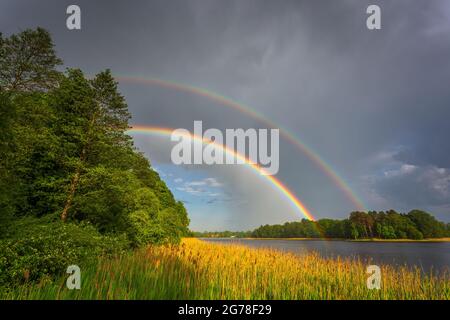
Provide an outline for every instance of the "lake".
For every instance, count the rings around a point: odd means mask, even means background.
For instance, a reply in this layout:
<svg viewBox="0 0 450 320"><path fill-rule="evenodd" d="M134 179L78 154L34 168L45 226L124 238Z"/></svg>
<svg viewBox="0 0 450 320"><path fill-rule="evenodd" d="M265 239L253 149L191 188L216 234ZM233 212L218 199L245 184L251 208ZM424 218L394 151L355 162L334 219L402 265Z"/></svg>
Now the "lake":
<svg viewBox="0 0 450 320"><path fill-rule="evenodd" d="M258 239L238 239L220 238L216 239L206 238L202 238L202 240L213 242L226 243L236 243L258 248L268 248L302 254L314 251L325 257L330 258L339 256L353 258L358 257L364 261L368 261L372 264L406 265L410 267L417 266L427 273L433 270L433 272L441 272L446 269L448 270L450 265L450 242L374 242L364 242L313 240L286 240L278 239L274 240L270 239L266 240Z"/></svg>

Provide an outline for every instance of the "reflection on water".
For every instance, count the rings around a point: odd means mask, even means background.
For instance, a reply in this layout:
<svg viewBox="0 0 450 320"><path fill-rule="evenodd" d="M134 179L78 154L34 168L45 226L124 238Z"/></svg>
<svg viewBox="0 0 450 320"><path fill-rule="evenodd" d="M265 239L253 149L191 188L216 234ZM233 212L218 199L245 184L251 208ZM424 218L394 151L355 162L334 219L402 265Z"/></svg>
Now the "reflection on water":
<svg viewBox="0 0 450 320"><path fill-rule="evenodd" d="M448 270L450 265L450 242L413 242L409 243L391 242L362 242L340 241L310 240L271 240L249 239L212 239L208 238L203 240L214 242L243 244L252 247L260 247L269 248L303 254L308 252L315 251L324 257L335 257L337 256L353 258L358 257L363 260L375 264L407 265L408 267L417 266L427 273L433 270L433 273Z"/></svg>

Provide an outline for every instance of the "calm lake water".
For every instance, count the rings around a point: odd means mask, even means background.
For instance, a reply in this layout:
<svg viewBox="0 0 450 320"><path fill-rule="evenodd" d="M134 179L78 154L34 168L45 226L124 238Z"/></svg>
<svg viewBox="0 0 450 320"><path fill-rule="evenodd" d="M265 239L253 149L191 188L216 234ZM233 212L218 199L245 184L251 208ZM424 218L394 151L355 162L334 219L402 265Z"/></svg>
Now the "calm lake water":
<svg viewBox="0 0 450 320"><path fill-rule="evenodd" d="M358 257L373 264L383 264L417 266L427 273L433 270L433 272L441 272L446 269L450 269L450 242L438 242L434 243L430 242L414 243L384 242L360 242L338 241L308 240L277 240L227 239L222 238L218 239L201 239L207 241L225 243L237 243L246 245L250 247L263 248L269 248L301 254L307 253L313 251L317 252L324 257L335 257L337 256L353 258Z"/></svg>

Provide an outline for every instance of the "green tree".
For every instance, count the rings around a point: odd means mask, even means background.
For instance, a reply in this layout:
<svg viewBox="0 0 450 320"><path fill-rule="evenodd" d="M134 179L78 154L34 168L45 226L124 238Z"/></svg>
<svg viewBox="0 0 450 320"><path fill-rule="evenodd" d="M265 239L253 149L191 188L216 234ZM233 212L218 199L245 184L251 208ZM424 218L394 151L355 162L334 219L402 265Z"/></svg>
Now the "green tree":
<svg viewBox="0 0 450 320"><path fill-rule="evenodd" d="M356 224L352 222L350 225L350 233L352 238L354 239L358 239L360 234L359 233L358 228Z"/></svg>
<svg viewBox="0 0 450 320"><path fill-rule="evenodd" d="M419 210L412 210L406 215L415 225L425 238L441 237L445 236L445 225L442 223L436 220L433 216L426 212Z"/></svg>
<svg viewBox="0 0 450 320"><path fill-rule="evenodd" d="M129 137L125 134L130 116L124 98L117 92L117 84L108 70L99 74L91 81L86 80L80 70L70 70L68 78L63 83L58 91L58 108L65 114L65 118L73 118L72 125L68 126L64 123L60 129L67 134L67 143L75 143L75 154L70 159L74 164L73 174L64 206L61 215L62 221L66 220L83 171L90 165L94 165L100 162L99 160L104 159L106 153L109 162L114 157L114 153L106 152L114 150L113 146L123 146L130 143ZM79 98L73 102L74 96Z"/></svg>
<svg viewBox="0 0 450 320"><path fill-rule="evenodd" d="M6 91L38 91L47 90L56 86L60 74L54 69L63 62L56 56L50 34L45 30L40 27L35 30L28 29L16 35L5 38L0 33L0 87Z"/></svg>
<svg viewBox="0 0 450 320"><path fill-rule="evenodd" d="M59 215L61 220L90 221L101 233L126 234L131 238L140 230L139 245L146 242L177 241L181 234L187 234L189 221L183 204L176 201L167 186L151 167L149 161L133 147L132 140L126 133L130 116L125 102L109 70L100 73L89 81L79 69L70 69L64 74L56 72L55 67L61 62L54 54L51 38L44 29L26 31L8 38L0 37L0 63L2 67L0 78L0 127L2 133L0 140L0 208L2 212L0 219L0 228L7 230L6 212L14 213L13 219L29 216Z"/></svg>

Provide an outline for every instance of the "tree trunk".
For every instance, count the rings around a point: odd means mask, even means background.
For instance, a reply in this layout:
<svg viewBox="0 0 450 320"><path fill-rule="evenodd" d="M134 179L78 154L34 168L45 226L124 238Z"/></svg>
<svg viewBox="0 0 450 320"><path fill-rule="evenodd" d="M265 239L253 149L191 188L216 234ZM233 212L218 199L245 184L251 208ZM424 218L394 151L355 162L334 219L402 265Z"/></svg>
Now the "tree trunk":
<svg viewBox="0 0 450 320"><path fill-rule="evenodd" d="M80 163L77 167L75 174L71 182L70 189L69 193L66 200L64 208L61 215L61 219L64 223L67 219L68 215L68 211L70 208L72 204L75 193L77 189L81 174L81 171L82 165L86 157L87 150L89 143L89 139L88 141L83 148L81 152L80 159ZM88 131L88 135L90 135L92 128L96 118L95 113L91 121L89 130Z"/></svg>
<svg viewBox="0 0 450 320"><path fill-rule="evenodd" d="M68 212L72 204L73 199L77 188L80 176L80 167L78 167L76 172L72 180L68 197L67 197L65 205L61 215L61 219L64 223L67 220Z"/></svg>
<svg viewBox="0 0 450 320"><path fill-rule="evenodd" d="M68 196L66 200L64 208L61 215L61 219L64 223L67 219L68 215L68 211L70 208L72 204L75 193L77 189L81 174L81 167L86 155L86 146L85 146L82 151L80 157L80 163L77 167L75 174L71 182L70 189Z"/></svg>
<svg viewBox="0 0 450 320"><path fill-rule="evenodd" d="M97 117L97 113L94 113L90 122L87 135L88 139L81 152L80 157L80 163L77 167L75 174L71 182L70 189L69 193L66 200L64 208L61 215L61 219L64 223L67 219L68 215L68 211L71 207L73 200L75 194L77 189L81 174L81 170L83 162L85 161L86 157L87 150L91 142L91 133Z"/></svg>

